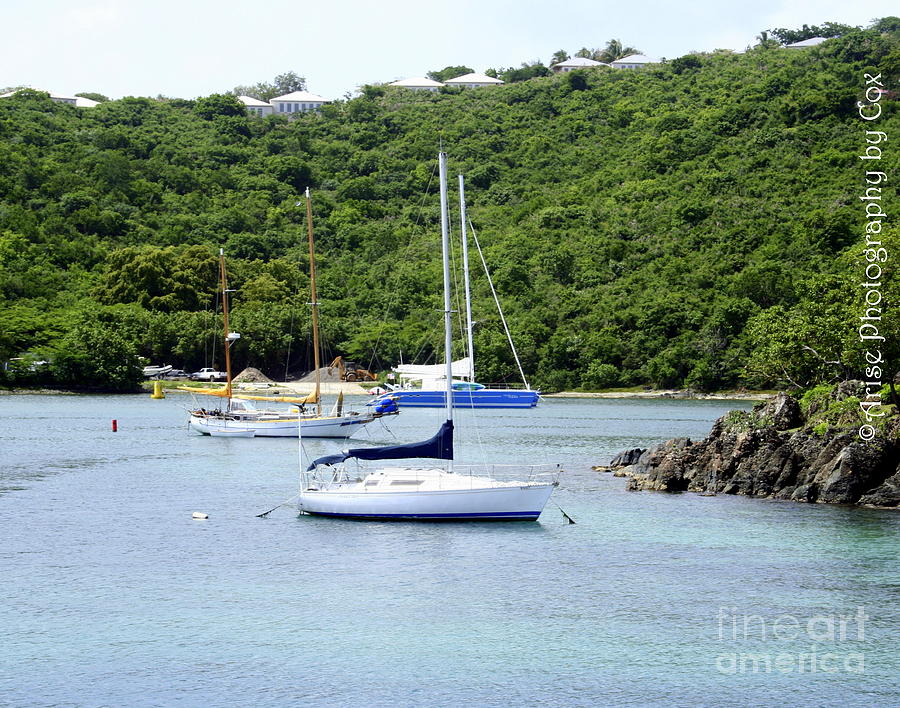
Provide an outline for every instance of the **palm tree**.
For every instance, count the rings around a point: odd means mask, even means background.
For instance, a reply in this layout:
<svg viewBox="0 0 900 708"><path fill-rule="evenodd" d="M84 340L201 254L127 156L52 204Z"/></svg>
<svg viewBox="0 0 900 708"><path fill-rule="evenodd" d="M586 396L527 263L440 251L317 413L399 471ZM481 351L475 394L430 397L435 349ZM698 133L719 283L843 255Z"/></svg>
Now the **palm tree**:
<svg viewBox="0 0 900 708"><path fill-rule="evenodd" d="M566 61L570 58L568 53L564 50L561 49L554 53L550 61L550 65L560 63Z"/></svg>
<svg viewBox="0 0 900 708"><path fill-rule="evenodd" d="M623 46L621 40L617 39L610 39L603 50L596 50L592 58L597 61L609 63L627 56L641 52L636 48Z"/></svg>

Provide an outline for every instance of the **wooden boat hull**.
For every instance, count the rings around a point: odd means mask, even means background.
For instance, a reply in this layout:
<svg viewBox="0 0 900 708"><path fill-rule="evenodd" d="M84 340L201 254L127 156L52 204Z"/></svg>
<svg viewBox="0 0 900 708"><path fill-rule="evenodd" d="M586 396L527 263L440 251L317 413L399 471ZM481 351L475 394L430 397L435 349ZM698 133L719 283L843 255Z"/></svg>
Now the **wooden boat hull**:
<svg viewBox="0 0 900 708"><path fill-rule="evenodd" d="M209 435L217 437L255 437L255 431L251 429L232 427L225 427L215 428L211 427L208 432Z"/></svg>
<svg viewBox="0 0 900 708"><path fill-rule="evenodd" d="M189 421L191 429L203 435L212 435L214 430L220 430L231 426L252 431L254 437L298 437L298 418L248 419L225 419L215 416L201 416L192 414ZM361 427L375 419L369 415L311 418L302 420L302 437L346 439L356 433Z"/></svg>

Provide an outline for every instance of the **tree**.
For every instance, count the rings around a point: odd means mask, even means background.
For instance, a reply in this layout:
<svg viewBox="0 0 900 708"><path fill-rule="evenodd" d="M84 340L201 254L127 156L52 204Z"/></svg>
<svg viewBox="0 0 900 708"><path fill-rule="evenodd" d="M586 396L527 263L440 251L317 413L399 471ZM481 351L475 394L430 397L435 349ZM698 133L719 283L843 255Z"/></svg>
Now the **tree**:
<svg viewBox="0 0 900 708"><path fill-rule="evenodd" d="M603 50L595 50L591 58L598 61L609 63L634 54L639 54L640 50L634 47L626 46L618 39L610 39Z"/></svg>
<svg viewBox="0 0 900 708"><path fill-rule="evenodd" d="M232 95L220 94L214 94L207 97L198 99L194 109L197 114L207 120L211 120L218 116L230 116L241 117L246 116L246 107Z"/></svg>
<svg viewBox="0 0 900 708"><path fill-rule="evenodd" d="M288 94L297 91L304 91L307 87L305 78L292 71L288 71L275 77L273 83L262 82L252 85L235 87L228 93L235 96L245 95L263 101L268 101L275 97Z"/></svg>
<svg viewBox="0 0 900 708"><path fill-rule="evenodd" d="M900 17L893 16L889 16L875 21L871 26L871 29L880 33L888 34L900 31Z"/></svg>
<svg viewBox="0 0 900 708"><path fill-rule="evenodd" d="M143 308L167 312L202 309L211 304L218 284L218 263L212 252L200 246L159 248L150 246L116 249L107 256L105 276L96 294L100 301L107 304L124 303L137 303Z"/></svg>
<svg viewBox="0 0 900 708"><path fill-rule="evenodd" d="M552 57L550 61L551 66L568 60L570 57L568 53L564 50L560 49L555 52Z"/></svg>
<svg viewBox="0 0 900 708"><path fill-rule="evenodd" d="M472 68L462 65L457 66L448 66L441 70L428 72L427 77L435 81L439 81L441 82L467 74L475 72Z"/></svg>
<svg viewBox="0 0 900 708"><path fill-rule="evenodd" d="M753 47L761 49L766 49L777 48L779 44L778 40L771 38L768 31L761 31L759 35L756 36L757 44Z"/></svg>
<svg viewBox="0 0 900 708"><path fill-rule="evenodd" d="M132 391L137 389L142 377L142 368L135 346L121 335L115 325L108 324L86 314L82 321L65 336L50 366L51 373L58 384L77 389L97 389L115 391Z"/></svg>
<svg viewBox="0 0 900 708"><path fill-rule="evenodd" d="M77 97L81 97L85 98L102 103L109 101L109 98L103 94L90 92L81 92L74 95Z"/></svg>
<svg viewBox="0 0 900 708"><path fill-rule="evenodd" d="M506 83L515 83L538 77L550 75L550 70L544 65L540 61L529 64L524 62L520 68L509 68L498 72L497 78L501 79Z"/></svg>
<svg viewBox="0 0 900 708"><path fill-rule="evenodd" d="M810 26L805 24L799 29L776 28L770 30L771 34L784 45L793 43L817 37L831 38L841 36L855 29L854 27L839 23L827 22L820 26Z"/></svg>
<svg viewBox="0 0 900 708"><path fill-rule="evenodd" d="M274 86L279 95L283 95L298 91L305 91L307 87L305 78L300 76L291 70L275 77L274 82Z"/></svg>

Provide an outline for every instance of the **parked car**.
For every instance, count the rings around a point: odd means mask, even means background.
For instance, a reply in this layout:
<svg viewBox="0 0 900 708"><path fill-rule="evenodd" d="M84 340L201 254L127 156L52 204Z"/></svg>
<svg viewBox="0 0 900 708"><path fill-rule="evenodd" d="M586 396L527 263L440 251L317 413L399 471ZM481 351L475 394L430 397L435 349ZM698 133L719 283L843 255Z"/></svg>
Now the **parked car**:
<svg viewBox="0 0 900 708"><path fill-rule="evenodd" d="M218 371L212 368L207 367L201 369L197 372L190 374L190 379L196 381L225 381L228 375L224 372Z"/></svg>
<svg viewBox="0 0 900 708"><path fill-rule="evenodd" d="M164 378L169 379L181 379L188 378L189 374L184 370L172 369L164 375Z"/></svg>

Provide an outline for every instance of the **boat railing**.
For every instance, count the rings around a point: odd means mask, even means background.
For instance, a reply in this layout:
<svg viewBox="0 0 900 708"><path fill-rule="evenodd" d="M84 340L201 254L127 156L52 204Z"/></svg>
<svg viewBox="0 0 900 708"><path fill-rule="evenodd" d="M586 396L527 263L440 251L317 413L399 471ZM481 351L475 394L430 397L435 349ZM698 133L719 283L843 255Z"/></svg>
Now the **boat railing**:
<svg viewBox="0 0 900 708"><path fill-rule="evenodd" d="M454 464L453 469L456 474L475 477L489 477L497 481L508 482L520 481L525 482L557 482L562 470L560 464L505 464L490 464L466 465Z"/></svg>
<svg viewBox="0 0 900 708"><path fill-rule="evenodd" d="M560 465L544 464L525 465L521 464L454 464L453 469L455 482L450 487L455 489L459 487L459 480L470 478L474 486L478 479L488 478L506 484L522 483L527 484L544 483L557 484L563 471ZM328 465L322 466L311 472L305 474L305 487L312 485L320 489L332 488L361 481L367 476L367 470L355 461L332 466ZM412 468L404 470L411 481L433 480L433 470L424 467L420 469ZM438 487L443 487L439 477Z"/></svg>
<svg viewBox="0 0 900 708"><path fill-rule="evenodd" d="M534 390L520 382L478 382L490 389L498 390Z"/></svg>

